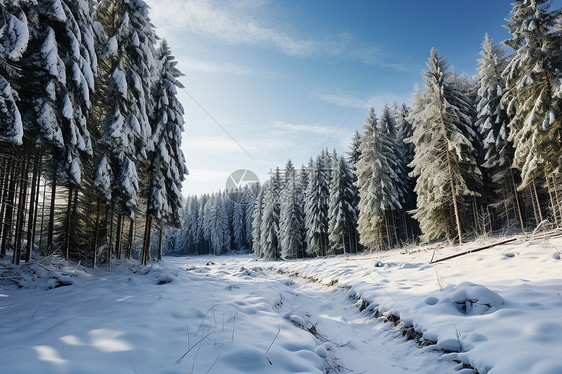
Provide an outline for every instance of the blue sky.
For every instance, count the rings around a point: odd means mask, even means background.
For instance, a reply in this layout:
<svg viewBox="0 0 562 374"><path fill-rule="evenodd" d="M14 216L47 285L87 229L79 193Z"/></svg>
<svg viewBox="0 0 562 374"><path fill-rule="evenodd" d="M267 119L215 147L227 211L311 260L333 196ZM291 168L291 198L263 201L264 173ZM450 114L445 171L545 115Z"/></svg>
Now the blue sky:
<svg viewBox="0 0 562 374"><path fill-rule="evenodd" d="M486 32L498 43L510 36L503 26L512 7L507 0L406 0L401 1L363 0L340 1L332 0L239 0L145 0L151 8L150 15L159 36L166 38L179 62L179 68L187 75L181 79L186 88L178 93L187 112L183 146L190 172L184 185L184 195L222 190L230 173L238 169L251 169L264 181L273 167L284 165L289 158L297 165L304 163L322 147L336 148L339 154L347 151L354 130L361 130L370 105L380 112L385 103L409 101L415 84L422 84L421 73L432 47L436 47L458 73L475 75L482 40ZM553 3L559 8L562 0Z"/></svg>

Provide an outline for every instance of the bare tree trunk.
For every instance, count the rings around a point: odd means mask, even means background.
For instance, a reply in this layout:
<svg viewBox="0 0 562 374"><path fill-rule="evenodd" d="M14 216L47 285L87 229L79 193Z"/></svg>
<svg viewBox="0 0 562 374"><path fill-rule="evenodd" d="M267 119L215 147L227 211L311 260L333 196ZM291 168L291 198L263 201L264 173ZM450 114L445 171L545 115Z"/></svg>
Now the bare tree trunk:
<svg viewBox="0 0 562 374"><path fill-rule="evenodd" d="M158 249L158 253L157 262L160 262L162 259L162 247L163 231L161 226L160 224L159 231L159 236Z"/></svg>
<svg viewBox="0 0 562 374"><path fill-rule="evenodd" d="M151 226L152 218L150 214L147 214L145 226L145 229L143 245L141 256L141 262L143 265L147 265L149 256L150 241L151 231Z"/></svg>
<svg viewBox="0 0 562 374"><path fill-rule="evenodd" d="M389 226L388 219L386 211L383 213L385 224L386 231L387 243L389 249L392 248L391 241L391 236Z"/></svg>
<svg viewBox="0 0 562 374"><path fill-rule="evenodd" d="M459 240L459 244L462 244L462 235L458 208L456 196L456 191L454 183L451 163L449 150L447 150L447 164L449 176L449 180L451 189L455 217L457 229Z"/></svg>
<svg viewBox="0 0 562 374"><path fill-rule="evenodd" d="M64 232L63 247L63 252L65 260L69 260L70 237L71 214L72 210L72 206L73 190L74 188L71 184L68 188L68 193L66 213Z"/></svg>
<svg viewBox="0 0 562 374"><path fill-rule="evenodd" d="M30 193L29 214L28 222L27 239L26 251L25 258L25 262L29 262L33 245L33 231L35 219L34 215L36 211L35 200L36 202L37 194L36 196L37 189L36 187L38 183L39 169L39 155L37 155L34 162L33 168L33 172L31 189Z"/></svg>
<svg viewBox="0 0 562 374"><path fill-rule="evenodd" d="M519 199L519 195L517 189L513 172L513 169L510 169L511 181L512 181L513 191L516 203L519 220L521 225L521 229L523 233L525 232L524 223L522 215L521 207Z"/></svg>
<svg viewBox="0 0 562 374"><path fill-rule="evenodd" d="M122 218L122 211L120 211L118 215L117 227L116 238L115 250L116 256L117 259L121 259L121 243L122 223L123 219Z"/></svg>
<svg viewBox="0 0 562 374"><path fill-rule="evenodd" d="M533 189L535 198L536 198L537 208L539 214L540 220L540 222L543 222L544 219L543 218L542 211L539 200L538 195L536 188L535 182L533 180L532 185Z"/></svg>
<svg viewBox="0 0 562 374"><path fill-rule="evenodd" d="M44 225L45 204L46 200L46 192L47 182L45 179L43 187L43 197L41 207L42 205L41 212L41 220L40 227L39 244L39 248L42 248L43 233Z"/></svg>
<svg viewBox="0 0 562 374"><path fill-rule="evenodd" d="M4 189L2 192L3 197L2 199L2 203L0 207L0 240L2 241L1 245L0 254L0 259L6 255L6 244L5 242L8 235L8 231L11 224L9 221L11 214L11 212L9 216L8 211L12 209L13 203L13 195L10 199L10 195L14 193L12 192L15 187L13 184L13 176L12 174L15 168L15 160L12 159L12 163L8 163L8 168L4 180Z"/></svg>
<svg viewBox="0 0 562 374"><path fill-rule="evenodd" d="M94 269L96 267L97 257L97 249L99 238L100 225L101 209L102 202L101 195L98 195L97 204L96 222L95 225L95 233L93 249L93 265Z"/></svg>
<svg viewBox="0 0 562 374"><path fill-rule="evenodd" d="M21 182L19 191L18 208L18 212L17 216L14 249L12 263L16 265L20 265L23 236L23 229L25 222L25 212L28 183L28 168L29 160L24 154L24 159L22 163L21 176Z"/></svg>
<svg viewBox="0 0 562 374"><path fill-rule="evenodd" d="M549 195L552 211L552 212L555 222L556 227L559 227L558 218L558 214L556 205L554 201L553 193L552 188L550 182L550 177L548 176L546 177L547 183L547 187Z"/></svg>
<svg viewBox="0 0 562 374"><path fill-rule="evenodd" d="M555 197L557 208L558 206L558 211L560 215L561 220L562 218L562 207L561 203L559 199L558 192L558 188L556 175L553 175L553 184Z"/></svg>
<svg viewBox="0 0 562 374"><path fill-rule="evenodd" d="M128 243L128 247L126 257L128 259L130 259L132 254L132 250L134 235L134 225L135 221L132 219L130 219L129 228Z"/></svg>
<svg viewBox="0 0 562 374"><path fill-rule="evenodd" d="M34 210L34 218L32 227L32 231L31 248L33 248L36 240L37 222L38 216L39 200L41 179L42 169L42 156L39 156L38 174L37 178L36 193L36 198Z"/></svg>
<svg viewBox="0 0 562 374"><path fill-rule="evenodd" d="M55 169L53 176L51 192L51 197L50 206L49 219L47 239L47 249L48 253L51 253L53 246L54 224L55 203L56 199L56 177L57 173Z"/></svg>

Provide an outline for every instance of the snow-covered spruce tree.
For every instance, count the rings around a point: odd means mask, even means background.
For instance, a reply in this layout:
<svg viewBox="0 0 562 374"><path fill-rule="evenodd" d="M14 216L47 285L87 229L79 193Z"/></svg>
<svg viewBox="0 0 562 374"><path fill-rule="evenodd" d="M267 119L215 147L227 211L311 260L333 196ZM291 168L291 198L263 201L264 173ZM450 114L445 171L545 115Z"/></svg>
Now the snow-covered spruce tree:
<svg viewBox="0 0 562 374"><path fill-rule="evenodd" d="M355 253L360 250L359 235L357 231L357 221L359 198L359 193L357 187L357 183L356 168L355 166L359 159L361 154L360 148L361 144L361 135L357 129L354 133L348 154L347 160L350 167L352 180L351 193L353 197L352 205L353 209L356 213L356 221L353 227L354 233L353 243L350 247L351 253Z"/></svg>
<svg viewBox="0 0 562 374"><path fill-rule="evenodd" d="M149 117L155 105L150 94L154 89L154 85L158 70L154 59L155 37L148 15L148 6L141 0L101 0L97 8L96 18L104 28L107 40L100 65L100 93L97 111L102 115L101 128L102 136L99 143L100 157L105 154L112 168L115 178L112 198L118 202L118 222L124 216L128 216L131 221L135 218L135 211L138 205L140 189L147 189L151 181L144 177L149 173L142 172L143 178L139 181L138 168L146 167L147 153L153 150ZM119 255L121 233L118 228L115 243L116 251ZM146 262L147 254L145 250L141 256L141 261ZM144 242L151 242L145 229ZM107 220L112 223L112 216Z"/></svg>
<svg viewBox="0 0 562 374"><path fill-rule="evenodd" d="M513 158L513 147L508 141L508 126L509 119L501 103L505 88L505 83L501 75L507 64L507 60L504 49L494 44L491 38L486 34L482 46L481 56L479 60L478 75L479 87L478 91L477 120L475 125L480 134L483 146L482 155L482 167L486 169L493 184L496 194L501 197L500 202L495 204L504 215L504 220L508 221L512 218L518 221L522 230L525 230L515 182L516 178L515 173L511 166Z"/></svg>
<svg viewBox="0 0 562 374"><path fill-rule="evenodd" d="M326 256L329 243L328 232L328 212L329 186L328 169L332 165L324 165L326 158L323 151L315 160L309 173L309 180L305 192L305 225L307 232L307 253L311 256Z"/></svg>
<svg viewBox="0 0 562 374"><path fill-rule="evenodd" d="M370 113L366 121L361 139L361 154L356 166L357 185L359 194L358 230L361 244L371 249L381 249L385 247L390 248L393 242L390 221L394 212L402 208L400 202L401 194L396 171L392 168L394 153L392 149L392 141L389 135L388 123L378 121L372 107Z"/></svg>
<svg viewBox="0 0 562 374"><path fill-rule="evenodd" d="M265 191L264 196L262 216L260 226L260 253L263 258L267 260L272 260L280 258L281 252L281 244L279 238L280 207L279 200L278 189L276 185L280 180L275 180L275 176L272 176L269 182L264 187Z"/></svg>
<svg viewBox="0 0 562 374"><path fill-rule="evenodd" d="M245 186L243 198L244 214L244 225L245 243L248 250L251 251L253 246L253 229L252 225L253 221L253 216L256 198L256 193L257 194L261 186L257 185L249 185Z"/></svg>
<svg viewBox="0 0 562 374"><path fill-rule="evenodd" d="M256 197L252 214L252 249L256 258L260 258L263 257L262 240L262 231L261 226L265 201L265 195L266 187L264 184L260 189Z"/></svg>
<svg viewBox="0 0 562 374"><path fill-rule="evenodd" d="M479 195L478 188L481 188L482 176L478 167L472 138L473 134L471 119L467 114L468 101L466 97L448 82L447 63L445 59L438 55L437 50L432 49L428 64L428 70L424 71L425 91L416 94L410 118L414 126L413 136L407 140L415 146L415 157L411 164L413 168L411 176L418 177L415 189L417 196L417 206L414 216L420 223L424 241L445 236L451 240L455 235L462 244L461 208L466 205L458 204L468 198Z"/></svg>
<svg viewBox="0 0 562 374"><path fill-rule="evenodd" d="M356 236L357 213L353 205L355 199L353 182L354 182L353 174L349 165L344 157L338 157L334 151L332 158L333 162L332 171L332 176L330 186L329 215L329 229L330 251L335 254L342 253L352 253L356 251L351 249L356 246L355 240Z"/></svg>
<svg viewBox="0 0 562 374"><path fill-rule="evenodd" d="M165 225L179 226L179 210L182 205L182 183L188 173L185 163L184 155L181 149L181 145L184 120L183 121L184 109L177 97L176 87L184 87L177 79L183 75L176 67L177 63L164 39L157 53L157 58L160 68L160 75L155 88L154 95L156 103L153 113L151 117L153 150L149 152L150 157L147 162L147 171L150 184L147 201L147 216L145 230L145 237L150 238L152 219L156 219L161 227ZM146 259L149 251L148 247L143 247L143 258ZM161 259L161 245L158 249L158 259Z"/></svg>
<svg viewBox="0 0 562 374"><path fill-rule="evenodd" d="M19 108L17 102L19 99L18 93L12 85L22 79L22 75L18 68L19 62L27 48L30 36L28 27L27 18L23 10L19 7L18 2L0 6L1 17L0 18L0 62L0 144L22 145L24 132L22 120Z"/></svg>
<svg viewBox="0 0 562 374"><path fill-rule="evenodd" d="M299 197L300 192L297 179L293 169L290 178L285 173L285 186L282 193L280 208L280 219L279 238L281 246L281 258L286 259L296 259L303 251L304 239L304 226L302 210L302 202Z"/></svg>
<svg viewBox="0 0 562 374"><path fill-rule="evenodd" d="M522 182L519 189L530 186L534 194L538 213L542 222L542 212L535 181L545 178L550 191L559 184L560 161L562 157L562 110L561 106L562 92L562 55L560 30L554 26L561 16L562 10L550 10L550 0L515 0L506 27L513 37L503 42L516 51L502 74L506 84L506 91L502 101L506 107L507 113L510 118L509 127L510 131L509 139L515 147L513 166L520 170ZM553 217L557 220L558 215L555 208ZM551 193L551 206L556 207L553 199Z"/></svg>
<svg viewBox="0 0 562 374"><path fill-rule="evenodd" d="M395 105L392 112L392 116L396 124L396 146L400 151L402 157L397 159L401 166L399 178L401 178L404 188L404 199L402 202L403 209L401 214L404 230L403 232L408 240L414 240L419 234L419 226L416 220L414 220L408 212L416 208L416 195L414 191L415 185L415 179L409 176L412 170L410 164L414 157L414 146L405 140L413 135L413 128L412 123L408 120L409 110L406 104L403 103L399 106Z"/></svg>
<svg viewBox="0 0 562 374"><path fill-rule="evenodd" d="M245 246L245 230L244 211L244 207L241 201L233 201L232 227L233 245L233 250L242 250Z"/></svg>

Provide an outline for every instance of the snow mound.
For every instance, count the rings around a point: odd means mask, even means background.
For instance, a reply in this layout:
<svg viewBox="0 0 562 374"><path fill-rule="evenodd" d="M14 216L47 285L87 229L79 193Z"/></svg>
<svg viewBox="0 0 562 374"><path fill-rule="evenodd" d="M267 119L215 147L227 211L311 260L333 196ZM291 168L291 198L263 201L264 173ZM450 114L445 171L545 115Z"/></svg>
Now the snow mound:
<svg viewBox="0 0 562 374"><path fill-rule="evenodd" d="M482 315L499 309L504 303L503 298L495 292L484 286L468 282L464 282L445 291L445 297L440 302L450 302L454 303L458 310L465 315Z"/></svg>

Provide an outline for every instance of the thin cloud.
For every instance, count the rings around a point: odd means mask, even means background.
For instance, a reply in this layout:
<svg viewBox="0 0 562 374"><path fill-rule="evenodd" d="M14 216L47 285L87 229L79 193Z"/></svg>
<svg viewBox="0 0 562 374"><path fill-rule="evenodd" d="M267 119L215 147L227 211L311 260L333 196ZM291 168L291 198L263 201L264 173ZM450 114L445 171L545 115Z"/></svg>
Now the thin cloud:
<svg viewBox="0 0 562 374"><path fill-rule="evenodd" d="M327 135L333 133L334 129L330 127L318 125L317 124L313 125L297 124L287 123L280 121L276 121L273 126L275 130L273 130L276 135L302 133L323 135Z"/></svg>
<svg viewBox="0 0 562 374"><path fill-rule="evenodd" d="M343 107L355 108L356 109L362 106L368 110L371 106L377 110L381 110L385 104L392 105L395 103L399 104L404 101L407 101L408 97L404 97L399 95L393 94L376 95L372 97L365 103L366 97L361 97L357 95L343 94L331 94L316 92L311 92L311 96L316 98L321 101L336 105Z"/></svg>
<svg viewBox="0 0 562 374"><path fill-rule="evenodd" d="M191 0L146 0L151 7L150 15L154 24L167 36L174 35L181 31L186 31L230 45L243 45L264 48L276 48L286 55L301 57L315 57L320 56L348 58L370 64L378 62L380 58L379 48L359 42L352 34L347 32L331 35L323 35L322 40L307 38L291 33L277 29L258 15L266 3L258 0L252 1Z"/></svg>
<svg viewBox="0 0 562 374"><path fill-rule="evenodd" d="M254 74L258 73L254 71L245 67L229 63L219 63L195 59L188 57L181 57L178 59L180 62L178 66L182 72L187 73L194 72L218 74L222 74L225 73L229 74L244 75Z"/></svg>

